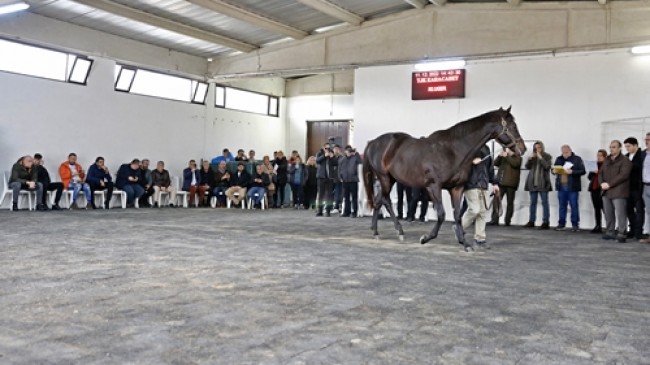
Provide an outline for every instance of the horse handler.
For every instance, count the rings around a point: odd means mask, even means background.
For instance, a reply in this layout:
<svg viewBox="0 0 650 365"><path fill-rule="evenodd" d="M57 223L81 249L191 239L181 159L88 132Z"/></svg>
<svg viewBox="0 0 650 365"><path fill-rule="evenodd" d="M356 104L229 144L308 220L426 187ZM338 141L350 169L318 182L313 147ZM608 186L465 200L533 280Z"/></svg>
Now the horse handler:
<svg viewBox="0 0 650 365"><path fill-rule="evenodd" d="M474 238L476 245L487 249L491 248L487 242L486 231L486 224L488 217L488 209L489 183L493 184L495 192L500 191L494 173L493 162L488 146L484 146L479 151L477 155L472 162L472 168L468 179L465 185L465 190L464 194L467 202L467 209L462 218L462 224L465 232L473 223L475 227Z"/></svg>

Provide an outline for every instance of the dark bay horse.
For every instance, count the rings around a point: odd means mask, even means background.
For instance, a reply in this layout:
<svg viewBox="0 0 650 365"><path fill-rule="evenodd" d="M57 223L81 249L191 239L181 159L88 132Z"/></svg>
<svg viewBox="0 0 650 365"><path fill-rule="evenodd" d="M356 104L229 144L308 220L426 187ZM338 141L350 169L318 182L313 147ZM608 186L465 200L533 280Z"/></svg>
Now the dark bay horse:
<svg viewBox="0 0 650 365"><path fill-rule="evenodd" d="M466 251L470 251L475 248L465 240L461 220L461 201L465 184L471 170L472 161L478 152L489 140L494 139L504 147L508 147L521 156L527 150L509 108L505 110L501 108L459 123L448 129L437 131L428 136L417 139L405 133L386 133L369 142L365 149L363 165L363 179L370 207L374 209L372 221L373 234L378 238L377 221L379 212L382 206L387 209L398 232L400 240L404 239L403 229L394 213L389 195L393 186L396 181L414 188L425 188L437 212L437 221L429 235L424 235L419 239L422 244L436 238L440 228L445 219L445 212L442 200L442 190L447 189L450 194L454 211L455 232L459 243L463 244ZM376 178L380 186L380 191L375 193L372 186Z"/></svg>

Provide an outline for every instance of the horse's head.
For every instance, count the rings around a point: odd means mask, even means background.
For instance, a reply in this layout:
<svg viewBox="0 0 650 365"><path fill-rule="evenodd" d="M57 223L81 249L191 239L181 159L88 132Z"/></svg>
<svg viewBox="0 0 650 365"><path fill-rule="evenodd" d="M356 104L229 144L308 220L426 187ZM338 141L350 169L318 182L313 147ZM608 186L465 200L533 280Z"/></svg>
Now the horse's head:
<svg viewBox="0 0 650 365"><path fill-rule="evenodd" d="M496 141L504 147L510 148L514 152L519 155L523 155L526 151L526 147L520 134L514 118L510 112L511 106L507 109L500 108L497 112L500 119L500 127L495 138Z"/></svg>

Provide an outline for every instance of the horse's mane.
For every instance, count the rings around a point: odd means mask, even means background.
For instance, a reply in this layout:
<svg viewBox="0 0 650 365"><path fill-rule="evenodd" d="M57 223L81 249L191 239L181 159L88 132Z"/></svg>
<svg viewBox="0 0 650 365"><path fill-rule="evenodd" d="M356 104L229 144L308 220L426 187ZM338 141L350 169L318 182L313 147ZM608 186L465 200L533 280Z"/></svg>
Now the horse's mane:
<svg viewBox="0 0 650 365"><path fill-rule="evenodd" d="M447 135L453 139L462 139L478 129L483 128L484 124L492 120L495 114L499 112L499 110L494 110L458 123L446 129L433 132L428 138L435 138L439 135Z"/></svg>

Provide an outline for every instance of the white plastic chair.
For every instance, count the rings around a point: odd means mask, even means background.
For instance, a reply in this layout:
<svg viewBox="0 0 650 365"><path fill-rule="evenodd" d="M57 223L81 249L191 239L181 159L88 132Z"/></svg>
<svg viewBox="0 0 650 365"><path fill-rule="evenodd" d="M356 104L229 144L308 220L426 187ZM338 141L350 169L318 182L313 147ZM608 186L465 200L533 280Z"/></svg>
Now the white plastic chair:
<svg viewBox="0 0 650 365"><path fill-rule="evenodd" d="M182 200L182 204L183 208L188 208L188 194L190 193L181 189L180 177L178 176L173 176L172 179L172 184L176 189L177 190L176 194L177 200L180 199Z"/></svg>
<svg viewBox="0 0 650 365"><path fill-rule="evenodd" d="M232 201L231 200L228 196L226 199L226 202L227 208L231 208ZM245 199L241 201L241 209L245 209L245 203L246 199ZM233 195L239 197L240 193L241 192L234 192Z"/></svg>
<svg viewBox="0 0 650 365"><path fill-rule="evenodd" d="M10 172L6 170L3 174L3 186L4 188L2 196L2 200L0 200L0 206L7 196L11 197L10 198L10 210L13 210L13 190L9 188L9 180ZM19 198L17 202L19 210L21 206L21 198L26 197L28 201L28 210L34 210L36 205L36 191L21 190Z"/></svg>
<svg viewBox="0 0 650 365"><path fill-rule="evenodd" d="M267 202L267 196L265 191L264 193L261 202L261 209L264 210L265 210L266 200ZM248 197L248 209L253 209L253 202L252 197ZM259 193L256 193L252 195L255 196L259 196Z"/></svg>

